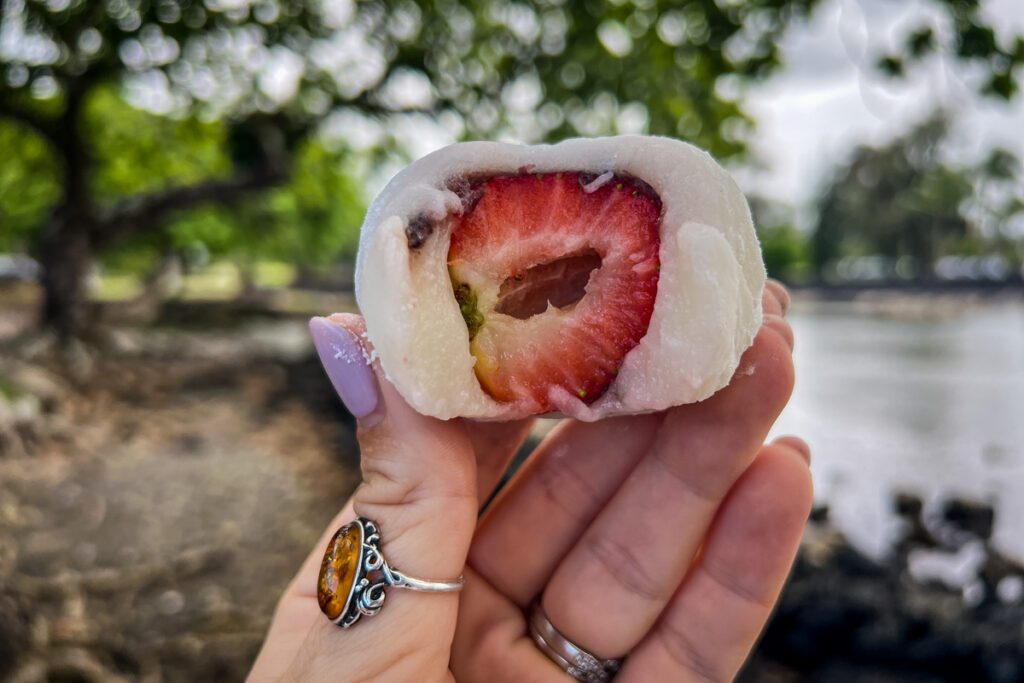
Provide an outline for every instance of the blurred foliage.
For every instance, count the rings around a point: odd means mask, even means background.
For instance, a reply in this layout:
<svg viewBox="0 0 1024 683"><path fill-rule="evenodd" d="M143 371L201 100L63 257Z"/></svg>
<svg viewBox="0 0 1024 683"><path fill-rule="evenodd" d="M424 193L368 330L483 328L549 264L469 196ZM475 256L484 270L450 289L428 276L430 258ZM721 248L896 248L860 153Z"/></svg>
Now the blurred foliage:
<svg viewBox="0 0 1024 683"><path fill-rule="evenodd" d="M1005 44L1001 43L993 26L989 25L982 15L982 2L978 0L933 0L936 5L944 10L942 17L949 20L949 27L942 27L932 24L923 24L908 32L903 42L903 54L888 54L879 59L879 67L893 76L904 76L908 66L938 52L954 55L963 61L975 64L986 76L982 86L984 93L1008 100L1018 93L1021 79L1017 73L1024 65L1024 36L1016 36Z"/></svg>
<svg viewBox="0 0 1024 683"><path fill-rule="evenodd" d="M467 137L492 137L506 133L532 142L573 136L645 131L688 139L723 158L743 152L753 124L739 104L745 80L763 78L780 63L776 36L790 23L802 17L817 4L816 0L754 0L745 2L679 1L605 2L590 0L579 2L433 2L422 11L421 39L400 44L396 61L403 67L425 74L441 101L447 101L461 116Z"/></svg>
<svg viewBox="0 0 1024 683"><path fill-rule="evenodd" d="M939 144L948 130L945 118L938 117L929 120L883 148L859 148L820 201L818 222L812 241L815 264L820 268L844 255L881 255L893 258L904 256L919 259L922 267L929 269L940 253L967 234L967 222L960 213L960 206L971 194L971 185L964 173L945 166L939 155Z"/></svg>
<svg viewBox="0 0 1024 683"><path fill-rule="evenodd" d="M311 266L325 266L343 257L354 257L358 241L358 232L365 209L361 182L345 173L345 154L333 151L316 141L306 141L297 151L291 178L285 186L272 189L251 201L231 209L209 207L192 212L172 222L168 230L173 247L186 250L200 245L209 258L229 257L242 263L265 259L278 259Z"/></svg>
<svg viewBox="0 0 1024 683"><path fill-rule="evenodd" d="M779 225L758 231L761 242L761 251L765 261L765 266L772 277L787 283L800 283L808 279L810 261L806 234L791 225Z"/></svg>
<svg viewBox="0 0 1024 683"><path fill-rule="evenodd" d="M806 281L810 275L810 252L807 235L789 224L758 230L765 265L769 275L785 282L798 283Z"/></svg>
<svg viewBox="0 0 1024 683"><path fill-rule="evenodd" d="M778 63L777 34L816 5L816 0L688 1L584 2L528 2L435 0L431 2L214 2L110 0L102 3L5 0L11 25L20 20L26 34L40 37L35 52L51 52L49 60L30 59L28 48L5 65L6 88L12 95L59 96L77 81L125 78L136 94L148 91L153 107L166 111L193 110L214 118L241 119L257 113L282 112L290 122L283 128L297 131L341 104L372 115L417 111L445 117L467 137L494 137L515 131L537 140L617 132L622 114L654 133L685 136L722 157L741 152L750 123L738 105L743 78L764 78Z"/></svg>
<svg viewBox="0 0 1024 683"><path fill-rule="evenodd" d="M3 0L0 52L0 140L8 154L0 178L1 248L32 248L43 265L47 322L82 304L80 292L89 265L97 259L141 269L171 250L249 261L269 257L317 265L351 254L363 204L365 156L402 156L398 142L412 121L428 121L454 138L513 138L536 143L576 135L642 132L685 137L723 159L742 157L754 126L742 105L746 83L765 79L779 64L779 35L814 10L819 0L473 0L376 1L264 0ZM984 91L1009 99L1022 44L1002 45L981 18L975 1L943 0L936 5L957 30L947 45L921 30L881 66L892 72L937 50L984 63L994 76ZM946 198L954 179L935 177L917 189ZM779 259L789 250L781 231L776 237Z"/></svg>
<svg viewBox="0 0 1024 683"><path fill-rule="evenodd" d="M881 148L861 147L855 150L849 163L841 167L819 202L817 223L811 239L813 264L821 272L844 256L878 256L905 261L919 277L930 278L938 258L945 255L1002 251L1018 264L1017 250L1020 237L1011 235L1010 226L1017 217L1024 219L1024 202L1018 174L1019 161L1009 152L997 149L979 165L961 167L948 164L943 157L943 147L950 125L944 114L938 114Z"/></svg>
<svg viewBox="0 0 1024 683"><path fill-rule="evenodd" d="M225 176L231 171L230 162L224 154L225 126L216 122L204 122L194 116L180 117L161 116L128 105L113 84L105 84L93 92L83 113L81 124L88 133L91 150L92 189L97 203L109 207L129 195L160 190L166 186L196 182L211 176Z"/></svg>
<svg viewBox="0 0 1024 683"><path fill-rule="evenodd" d="M204 259L227 257L244 262L265 258L277 258L315 266L324 265L342 256L353 256L365 206L361 180L346 174L346 152L329 149L316 139L308 139L297 148L290 181L234 208L206 206L171 216L161 230L140 231L104 254L104 261L119 270L144 272L154 267L168 251L201 252ZM101 87L93 95L83 117L92 148L92 189L101 210L133 195L229 175L232 166L226 147L227 126L222 122L205 122L193 116L182 118L162 116L129 106L113 87ZM59 195L59 162L37 137L23 135L20 127L0 120L0 144L13 153L0 172L0 204L6 229L0 232L0 250L25 250Z"/></svg>
<svg viewBox="0 0 1024 683"><path fill-rule="evenodd" d="M748 200L761 245L762 255L769 275L788 283L798 283L808 280L811 274L810 261L810 249L808 235L795 227L795 216L791 206L760 196L751 196Z"/></svg>
<svg viewBox="0 0 1024 683"><path fill-rule="evenodd" d="M976 191L963 207L964 214L976 226L974 245L984 244L989 252L994 250L1006 257L1010 267L1020 271L1024 261L1024 165L1014 153L1002 148L996 148L971 169ZM968 249L971 245L963 245L962 250Z"/></svg>
<svg viewBox="0 0 1024 683"><path fill-rule="evenodd" d="M24 129L0 119L0 148L3 152L3 161L0 165L0 251L18 251L24 248L34 233L44 223L49 212L62 195L59 180L59 162L49 151L44 140L32 135L27 135Z"/></svg>

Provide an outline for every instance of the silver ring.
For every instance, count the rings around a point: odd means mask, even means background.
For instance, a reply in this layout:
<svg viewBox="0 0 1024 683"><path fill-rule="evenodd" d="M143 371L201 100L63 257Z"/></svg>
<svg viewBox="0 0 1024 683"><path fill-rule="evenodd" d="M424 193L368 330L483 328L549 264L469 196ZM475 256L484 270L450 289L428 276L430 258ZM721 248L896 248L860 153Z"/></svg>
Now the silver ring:
<svg viewBox="0 0 1024 683"><path fill-rule="evenodd" d="M450 581L437 581L414 578L390 567L380 548L381 538L378 525L371 520L360 517L339 529L332 538L324 554L317 584L317 595L320 608L330 621L347 629L364 616L375 616L383 606L386 586L424 592L455 592L463 589L464 581L462 576Z"/></svg>
<svg viewBox="0 0 1024 683"><path fill-rule="evenodd" d="M571 642L555 628L546 615L538 598L531 608L529 623L530 635L540 650L550 659L576 680L582 683L606 683L612 680L621 665L622 659L611 659L601 660L591 653Z"/></svg>

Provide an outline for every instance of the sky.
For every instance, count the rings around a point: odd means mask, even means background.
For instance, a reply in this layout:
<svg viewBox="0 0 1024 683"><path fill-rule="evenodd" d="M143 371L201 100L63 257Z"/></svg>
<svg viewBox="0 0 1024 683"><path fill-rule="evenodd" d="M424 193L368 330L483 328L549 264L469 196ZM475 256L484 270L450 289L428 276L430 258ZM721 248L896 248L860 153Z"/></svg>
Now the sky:
<svg viewBox="0 0 1024 683"><path fill-rule="evenodd" d="M873 68L877 57L923 21L939 17L930 0L828 0L819 7L809 23L792 26L781 39L784 67L765 82L748 90L746 106L759 125L750 145L756 164L764 168L735 170L743 188L806 210L834 170L858 144L883 144L943 106L953 112L956 120L949 155L953 161L971 161L998 144L1024 154L1024 96L1010 105L977 96L972 71L948 57L936 57L908 71L907 79L891 80ZM1024 31L1024 0L984 0L983 10L1003 39Z"/></svg>
<svg viewBox="0 0 1024 683"><path fill-rule="evenodd" d="M1024 156L1024 96L1020 95L1011 104L978 95L978 84L982 71L970 68L950 57L937 55L907 70L906 78L892 80L876 68L877 59L885 53L899 53L905 36L925 23L937 28L941 38L947 20L932 0L823 0L809 22L794 23L780 38L783 66L764 82L748 86L744 105L758 123L750 144L751 157L740 166L729 167L745 192L794 206L797 227L811 228L814 201L833 174L859 144L878 145L886 143L943 107L953 114L954 123L947 155L952 163L976 161L997 144ZM436 124L413 119L402 122L397 133L413 159L456 140L455 131ZM1007 41L1024 31L1024 0L982 0L983 14L995 27L1000 38ZM400 166L397 162L393 167L380 168L370 181L370 191L377 191ZM345 121L338 129L353 132L353 121ZM372 139L361 132L357 137Z"/></svg>

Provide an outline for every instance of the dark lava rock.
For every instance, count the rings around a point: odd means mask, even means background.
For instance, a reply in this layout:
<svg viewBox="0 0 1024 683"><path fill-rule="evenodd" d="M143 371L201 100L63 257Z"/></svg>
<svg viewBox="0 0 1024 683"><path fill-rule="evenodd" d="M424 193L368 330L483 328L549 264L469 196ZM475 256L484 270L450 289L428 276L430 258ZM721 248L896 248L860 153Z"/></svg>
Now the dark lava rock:
<svg viewBox="0 0 1024 683"><path fill-rule="evenodd" d="M994 527L995 511L991 505L960 499L950 499L943 504L942 511L942 518L945 523L956 528L973 534L982 539L991 539Z"/></svg>
<svg viewBox="0 0 1024 683"><path fill-rule="evenodd" d="M0 591L0 680L5 680L14 670L22 654L29 647L29 633L30 619L29 612L25 604L13 595L6 592Z"/></svg>
<svg viewBox="0 0 1024 683"><path fill-rule="evenodd" d="M918 585L908 575L905 549L916 544L912 539L899 542L889 558L878 563L860 553L826 525L812 522L794 571L759 646L738 680L744 683L771 683L782 681L845 683L888 683L956 681L984 683L1021 683L1024 679L1024 603L1009 605L990 600L974 608L966 605L960 592L937 585ZM943 508L954 510L953 518L977 532L992 527L982 505L957 504ZM910 537L920 530L921 507L909 498L894 501L894 507L908 522L906 532ZM1014 572L1019 565L1004 560L990 547L986 581Z"/></svg>

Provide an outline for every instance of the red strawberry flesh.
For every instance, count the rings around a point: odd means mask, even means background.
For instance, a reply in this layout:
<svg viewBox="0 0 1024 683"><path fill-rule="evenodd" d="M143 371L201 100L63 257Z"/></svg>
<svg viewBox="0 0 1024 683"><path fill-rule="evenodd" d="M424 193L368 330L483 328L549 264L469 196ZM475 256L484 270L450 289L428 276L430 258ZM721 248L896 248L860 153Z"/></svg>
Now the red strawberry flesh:
<svg viewBox="0 0 1024 683"><path fill-rule="evenodd" d="M659 275L659 231L662 203L653 190L638 180L616 176L602 184L583 174L566 172L497 176L471 183L472 203L462 215L454 216L448 260L454 291L469 329L471 351L476 359L475 371L483 389L498 401L520 403L529 413L540 414L557 410L558 396L573 395L588 404L600 397L614 379L624 357L645 336L653 310Z"/></svg>

